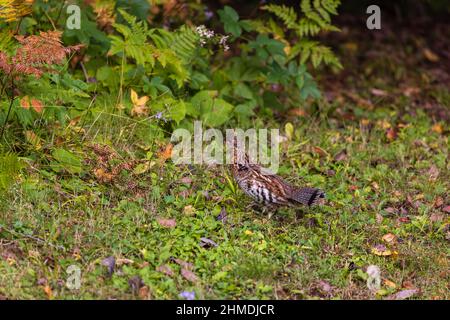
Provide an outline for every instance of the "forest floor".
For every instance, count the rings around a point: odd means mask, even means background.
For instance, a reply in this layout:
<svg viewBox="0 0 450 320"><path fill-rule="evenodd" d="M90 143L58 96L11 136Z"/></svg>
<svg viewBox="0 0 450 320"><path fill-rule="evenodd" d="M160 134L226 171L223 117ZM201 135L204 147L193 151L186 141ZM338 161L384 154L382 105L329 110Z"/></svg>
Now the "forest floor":
<svg viewBox="0 0 450 320"><path fill-rule="evenodd" d="M286 120L294 124L295 134L284 143L279 174L295 184L319 187L327 192L325 204L316 208L281 209L271 218L248 209L251 201L228 180L226 171L223 167L175 166L166 156L168 139L153 147L146 156L156 161L143 163L141 142L133 140L133 135L119 130L130 125L127 119L108 117L93 124L84 124L83 136L74 132L61 143L56 135L54 145L62 144L85 159L78 174L57 175L49 168L37 163L27 169L27 174L2 200L0 207L0 298L11 299L178 299L181 292L195 292L195 299L373 299L450 299L449 247L450 235L450 214L448 147L449 72L446 63L449 43L442 43L444 36L440 33L440 49L427 42L420 34L411 39L403 37L401 32L388 32L367 40L345 28L335 42L345 70L339 75L323 75L319 80L326 97L314 108L305 106L282 118L265 123L266 127L284 127ZM380 290L369 290L366 269L371 265L378 266L381 272ZM71 264L80 269L81 287L69 290L66 283L73 283Z"/></svg>

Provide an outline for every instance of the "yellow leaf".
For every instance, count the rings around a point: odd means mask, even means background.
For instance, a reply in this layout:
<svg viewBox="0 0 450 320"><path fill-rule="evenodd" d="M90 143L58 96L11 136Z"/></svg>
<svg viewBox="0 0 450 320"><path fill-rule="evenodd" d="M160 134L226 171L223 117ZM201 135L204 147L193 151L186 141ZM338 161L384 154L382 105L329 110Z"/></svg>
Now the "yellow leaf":
<svg viewBox="0 0 450 320"><path fill-rule="evenodd" d="M253 235L253 232L250 230L245 230L244 234L245 233L247 235Z"/></svg>
<svg viewBox="0 0 450 320"><path fill-rule="evenodd" d="M392 251L388 249L383 245L378 245L374 247L371 250L372 253L379 256L390 256L394 253Z"/></svg>
<svg viewBox="0 0 450 320"><path fill-rule="evenodd" d="M94 174L98 181L99 180L101 182L111 182L114 177L111 173L105 171L105 169L101 168L97 168L94 170Z"/></svg>
<svg viewBox="0 0 450 320"><path fill-rule="evenodd" d="M131 90L131 100L133 104L132 110L131 111L131 115L134 116L147 116L149 113L149 109L146 105L146 104L149 100L149 96L143 96L139 98L137 93L132 89Z"/></svg>
<svg viewBox="0 0 450 320"><path fill-rule="evenodd" d="M148 96L144 96L140 98L139 98L136 103L136 105L144 105L148 102L149 98Z"/></svg>
<svg viewBox="0 0 450 320"><path fill-rule="evenodd" d="M136 92L132 89L131 90L131 100L134 105L136 105L138 101L138 96Z"/></svg>
<svg viewBox="0 0 450 320"><path fill-rule="evenodd" d="M134 105L131 111L131 115L134 116L144 116L148 115L149 111L149 109L144 105Z"/></svg>
<svg viewBox="0 0 450 320"><path fill-rule="evenodd" d="M294 133L294 127L292 123L288 122L287 124L286 122L285 129L286 135L289 140L292 140Z"/></svg>

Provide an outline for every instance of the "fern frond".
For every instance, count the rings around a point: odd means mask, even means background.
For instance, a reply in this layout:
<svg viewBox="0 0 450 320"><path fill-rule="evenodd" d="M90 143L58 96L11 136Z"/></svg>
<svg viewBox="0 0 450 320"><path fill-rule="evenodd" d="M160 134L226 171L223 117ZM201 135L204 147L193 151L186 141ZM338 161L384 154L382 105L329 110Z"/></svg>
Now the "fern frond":
<svg viewBox="0 0 450 320"><path fill-rule="evenodd" d="M6 29L1 31L0 32L0 51L5 52L10 52L14 44L12 31Z"/></svg>
<svg viewBox="0 0 450 320"><path fill-rule="evenodd" d="M144 65L147 63L154 65L154 60L153 55L154 47L147 43L147 38L150 33L147 24L143 21L137 22L135 17L127 13L126 11L119 9L120 13L129 26L123 24L115 23L113 25L114 27L122 36L111 35L111 45L110 54L124 53L127 56L135 60L139 64Z"/></svg>
<svg viewBox="0 0 450 320"><path fill-rule="evenodd" d="M197 32L196 32L190 27L183 25L175 34L172 41L170 45L171 48L186 64L190 62L196 53L199 41L199 36Z"/></svg>
<svg viewBox="0 0 450 320"><path fill-rule="evenodd" d="M12 0L0 0L0 20L5 20L3 21L10 22L15 21L26 15L30 14L32 11L31 7L34 1Z"/></svg>
<svg viewBox="0 0 450 320"><path fill-rule="evenodd" d="M199 41L199 36L197 32L192 28L183 24L176 32L170 32L166 30L162 29L152 29L149 35L150 38L158 49L170 49L181 59L183 64L189 64L197 52L197 49Z"/></svg>
<svg viewBox="0 0 450 320"><path fill-rule="evenodd" d="M341 70L342 66L339 60L329 47L322 45L317 41L303 39L295 45L292 49L292 55L294 56L300 53L300 63L303 64L310 60L313 66L316 68L323 63L326 65L333 66Z"/></svg>
<svg viewBox="0 0 450 320"><path fill-rule="evenodd" d="M263 6L262 9L266 10L272 13L280 19L281 19L287 28L293 29L296 27L297 23L297 15L293 8L282 5L268 4L270 5Z"/></svg>

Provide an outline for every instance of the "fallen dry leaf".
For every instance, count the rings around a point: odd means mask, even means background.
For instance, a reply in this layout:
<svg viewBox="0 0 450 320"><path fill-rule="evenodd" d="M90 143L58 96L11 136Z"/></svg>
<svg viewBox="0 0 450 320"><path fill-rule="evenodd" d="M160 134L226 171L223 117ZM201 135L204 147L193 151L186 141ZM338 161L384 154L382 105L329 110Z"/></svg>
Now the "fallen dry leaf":
<svg viewBox="0 0 450 320"><path fill-rule="evenodd" d="M193 268L193 264L189 262L187 262L181 259L177 258L173 259L172 260L183 268L185 269L192 270Z"/></svg>
<svg viewBox="0 0 450 320"><path fill-rule="evenodd" d="M144 286L139 289L139 294L138 294L141 299L150 299L150 290L148 286Z"/></svg>
<svg viewBox="0 0 450 320"><path fill-rule="evenodd" d="M434 133L435 132L439 134L442 134L444 130L443 129L442 125L438 123L434 125L433 125L431 129Z"/></svg>
<svg viewBox="0 0 450 320"><path fill-rule="evenodd" d="M294 116L300 116L304 117L307 116L307 112L304 109L300 108L293 108L288 111L288 114Z"/></svg>
<svg viewBox="0 0 450 320"><path fill-rule="evenodd" d="M392 207L388 207L383 210L390 214L396 214L396 209Z"/></svg>
<svg viewBox="0 0 450 320"><path fill-rule="evenodd" d="M408 217L399 217L397 220L398 222L403 223L408 223L410 222L410 218Z"/></svg>
<svg viewBox="0 0 450 320"><path fill-rule="evenodd" d="M438 213L432 213L430 216L430 221L433 222L438 222L443 221L445 217L444 214Z"/></svg>
<svg viewBox="0 0 450 320"><path fill-rule="evenodd" d="M407 299L411 297L419 292L418 289L406 289L408 290L403 290L399 292L388 297L387 299L392 300L402 300Z"/></svg>
<svg viewBox="0 0 450 320"><path fill-rule="evenodd" d="M49 285L45 285L43 288L44 291L46 295L49 300L53 299L53 293L51 287Z"/></svg>
<svg viewBox="0 0 450 320"><path fill-rule="evenodd" d="M442 209L445 213L450 213L450 205L448 205L446 206Z"/></svg>
<svg viewBox="0 0 450 320"><path fill-rule="evenodd" d="M190 185L190 183L191 185L193 181L192 178L186 176L186 177L181 178L179 181L180 182L184 184Z"/></svg>
<svg viewBox="0 0 450 320"><path fill-rule="evenodd" d="M162 162L164 162L170 158L171 158L172 155L173 145L170 143L166 145L162 151L158 153L158 159Z"/></svg>
<svg viewBox="0 0 450 320"><path fill-rule="evenodd" d="M337 161L343 161L347 159L347 151L348 150L344 149L342 150L335 155L334 160Z"/></svg>
<svg viewBox="0 0 450 320"><path fill-rule="evenodd" d="M386 130L386 138L390 141L394 141L397 137L397 133L395 129L394 128L390 128Z"/></svg>
<svg viewBox="0 0 450 320"><path fill-rule="evenodd" d="M444 203L444 201L442 197L438 197L435 199L434 206L436 208L437 208L443 205Z"/></svg>
<svg viewBox="0 0 450 320"><path fill-rule="evenodd" d="M407 97L410 97L419 93L421 92L420 88L416 87L408 87L403 90L403 94Z"/></svg>
<svg viewBox="0 0 450 320"><path fill-rule="evenodd" d="M176 220L174 219L170 219L158 218L157 220L160 225L167 228L172 228L176 227Z"/></svg>
<svg viewBox="0 0 450 320"><path fill-rule="evenodd" d="M135 261L130 259L124 258L118 258L116 261L116 265L120 266L123 265L133 264L134 262Z"/></svg>
<svg viewBox="0 0 450 320"><path fill-rule="evenodd" d="M379 245L374 246L371 250L372 253L379 256L388 256L395 255L399 254L395 251L392 251L385 246L381 244L377 244Z"/></svg>
<svg viewBox="0 0 450 320"><path fill-rule="evenodd" d="M321 148L317 146L313 146L312 149L312 151L322 157L324 157L328 156L328 152Z"/></svg>
<svg viewBox="0 0 450 320"><path fill-rule="evenodd" d="M181 271L181 275L186 279L189 281L193 282L197 282L198 281L198 277L190 270L182 268Z"/></svg>
<svg viewBox="0 0 450 320"><path fill-rule="evenodd" d="M384 279L383 282L385 286L390 288L395 289L397 286L394 282L387 279Z"/></svg>
<svg viewBox="0 0 450 320"><path fill-rule="evenodd" d="M98 168L94 169L94 175L98 181L103 183L107 183L112 181L114 177L113 174L112 174L108 172L103 168Z"/></svg>
<svg viewBox="0 0 450 320"><path fill-rule="evenodd" d="M397 239L397 237L393 234L391 233L387 233L389 234L384 235L382 238L383 241L389 244L393 244L396 243Z"/></svg>
<svg viewBox="0 0 450 320"><path fill-rule="evenodd" d="M373 95L378 96L388 96L388 93L386 91L379 89L373 88L370 90Z"/></svg>
<svg viewBox="0 0 450 320"><path fill-rule="evenodd" d="M192 205L188 205L184 207L183 212L185 215L189 216L193 216L195 213L195 209Z"/></svg>
<svg viewBox="0 0 450 320"><path fill-rule="evenodd" d="M171 277L174 276L174 273L169 265L161 265L156 268L157 271L165 274L166 275Z"/></svg>
<svg viewBox="0 0 450 320"><path fill-rule="evenodd" d="M147 116L149 113L149 109L146 105L149 99L149 97L145 96L139 98L136 92L132 89L131 90L131 100L133 104L132 110L131 111L131 115L134 116Z"/></svg>
<svg viewBox="0 0 450 320"><path fill-rule="evenodd" d="M439 170L436 165L433 164L429 169L428 172L429 179L433 181L437 180L437 179L439 175ZM418 199L417 197L416 199Z"/></svg>
<svg viewBox="0 0 450 320"><path fill-rule="evenodd" d="M439 56L437 55L429 49L427 48L426 47L423 51L425 58L431 62L438 62L439 60Z"/></svg>

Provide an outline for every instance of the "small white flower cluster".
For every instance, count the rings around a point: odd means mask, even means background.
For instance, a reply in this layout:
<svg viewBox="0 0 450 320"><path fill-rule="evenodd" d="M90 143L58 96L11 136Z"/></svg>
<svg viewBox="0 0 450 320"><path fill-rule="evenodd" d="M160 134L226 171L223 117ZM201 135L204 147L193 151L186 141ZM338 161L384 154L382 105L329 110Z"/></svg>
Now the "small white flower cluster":
<svg viewBox="0 0 450 320"><path fill-rule="evenodd" d="M223 46L224 50L224 51L228 51L230 48L227 43L227 40L229 36L227 34L226 36L222 36L220 39L219 44Z"/></svg>
<svg viewBox="0 0 450 320"><path fill-rule="evenodd" d="M206 44L206 40L214 37L214 31L212 30L207 29L204 25L201 25L196 28L196 32L200 35L200 43L202 46Z"/></svg>

